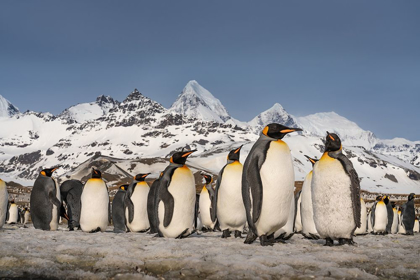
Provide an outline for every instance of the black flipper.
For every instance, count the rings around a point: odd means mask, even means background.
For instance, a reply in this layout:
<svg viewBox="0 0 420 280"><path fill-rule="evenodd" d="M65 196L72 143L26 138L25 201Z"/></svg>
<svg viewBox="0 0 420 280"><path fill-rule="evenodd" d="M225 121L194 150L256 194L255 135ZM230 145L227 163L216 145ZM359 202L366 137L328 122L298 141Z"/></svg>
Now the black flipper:
<svg viewBox="0 0 420 280"><path fill-rule="evenodd" d="M124 202L126 208L128 208L128 220L130 224L133 220L134 218L134 205L131 199L131 195L133 194L135 186L138 183L134 182L131 184L130 184L126 192Z"/></svg>
<svg viewBox="0 0 420 280"><path fill-rule="evenodd" d="M213 198L211 205L211 218L212 222L215 222L217 217L217 208L218 194L222 178L224 170L226 166L226 164L221 170L218 175L218 179L217 180Z"/></svg>
<svg viewBox="0 0 420 280"><path fill-rule="evenodd" d="M163 225L166 227L170 225L173 216L174 204L174 199L172 195L170 193L167 188L161 188L159 191L159 196L162 201L163 201L165 209Z"/></svg>
<svg viewBox="0 0 420 280"><path fill-rule="evenodd" d="M174 165L169 165L164 171L160 179L159 186L157 192L157 198L155 202L155 213L157 221L157 226L158 228L160 223L159 219L158 210L160 201L164 202L164 219L163 224L166 228L170 223L172 219L174 207L174 201L173 197L168 190L174 171L180 166ZM159 235L163 236L161 232L158 230Z"/></svg>
<svg viewBox="0 0 420 280"><path fill-rule="evenodd" d="M351 184L351 197L353 209L353 213L354 219L356 226L356 228L361 226L361 213L360 190L360 182L358 174L354 168L352 163L342 152L338 153L329 152L329 156L335 158L340 161L345 171L350 178Z"/></svg>
<svg viewBox="0 0 420 280"><path fill-rule="evenodd" d="M377 203L376 201L372 207L371 212L371 222L372 230L373 230L375 223L375 212Z"/></svg>
<svg viewBox="0 0 420 280"><path fill-rule="evenodd" d="M5 223L6 222L9 220L9 213L11 205L12 204L8 201L6 215Z"/></svg>

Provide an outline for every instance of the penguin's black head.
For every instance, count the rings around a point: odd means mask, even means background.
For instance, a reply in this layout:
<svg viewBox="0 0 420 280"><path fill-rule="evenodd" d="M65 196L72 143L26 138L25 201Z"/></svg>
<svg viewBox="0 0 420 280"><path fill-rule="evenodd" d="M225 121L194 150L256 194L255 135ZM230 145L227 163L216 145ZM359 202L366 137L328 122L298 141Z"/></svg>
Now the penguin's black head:
<svg viewBox="0 0 420 280"><path fill-rule="evenodd" d="M29 209L26 207L25 206L24 211L27 211Z"/></svg>
<svg viewBox="0 0 420 280"><path fill-rule="evenodd" d="M15 200L13 199L9 202L12 204L16 203L15 202Z"/></svg>
<svg viewBox="0 0 420 280"><path fill-rule="evenodd" d="M327 130L327 133L325 147L325 152L332 152L340 150L342 148L341 143L341 141L337 134L333 133L329 133Z"/></svg>
<svg viewBox="0 0 420 280"><path fill-rule="evenodd" d="M384 199L383 200L386 205L389 205L387 204L391 201L390 200L389 196L384 196Z"/></svg>
<svg viewBox="0 0 420 280"><path fill-rule="evenodd" d="M123 184L125 185L122 185L118 188L121 190L126 191L127 190L129 185L127 184Z"/></svg>
<svg viewBox="0 0 420 280"><path fill-rule="evenodd" d="M186 163L187 157L197 150L194 150L190 151L185 151L187 152L181 151L183 152L178 152L174 153L170 159L170 162L173 163L178 164L182 164L182 165Z"/></svg>
<svg viewBox="0 0 420 280"><path fill-rule="evenodd" d="M380 201L382 198L383 197L379 195L376 197L376 201Z"/></svg>
<svg viewBox="0 0 420 280"><path fill-rule="evenodd" d="M228 155L228 160L235 161L239 161L240 153L240 151L243 145L240 146L240 147L231 151L230 152Z"/></svg>
<svg viewBox="0 0 420 280"><path fill-rule="evenodd" d="M101 173L98 169L92 168L92 178L101 178Z"/></svg>
<svg viewBox="0 0 420 280"><path fill-rule="evenodd" d="M408 201L410 201L414 199L415 198L415 194L414 193L410 193L410 195L408 197Z"/></svg>
<svg viewBox="0 0 420 280"><path fill-rule="evenodd" d="M274 123L270 123L272 124L269 124L263 129L262 134L275 139L281 139L287 134L291 132L300 131L302 131L302 129L298 128L291 128L284 126L280 124Z"/></svg>
<svg viewBox="0 0 420 280"><path fill-rule="evenodd" d="M212 181L212 176L205 174L200 174L205 178L206 184L210 184Z"/></svg>
<svg viewBox="0 0 420 280"><path fill-rule="evenodd" d="M138 181L141 182L139 181L144 181L146 177L150 174L152 173L146 173L144 174L137 174L134 178L134 180Z"/></svg>
<svg viewBox="0 0 420 280"><path fill-rule="evenodd" d="M396 203L394 201L392 202L391 203L392 208L395 208L396 207Z"/></svg>
<svg viewBox="0 0 420 280"><path fill-rule="evenodd" d="M44 169L39 173L44 176L51 177L54 171L55 171L60 167L53 167L55 168Z"/></svg>
<svg viewBox="0 0 420 280"><path fill-rule="evenodd" d="M306 155L305 156L312 164L313 167L314 165L318 160L319 159L315 159L310 157Z"/></svg>

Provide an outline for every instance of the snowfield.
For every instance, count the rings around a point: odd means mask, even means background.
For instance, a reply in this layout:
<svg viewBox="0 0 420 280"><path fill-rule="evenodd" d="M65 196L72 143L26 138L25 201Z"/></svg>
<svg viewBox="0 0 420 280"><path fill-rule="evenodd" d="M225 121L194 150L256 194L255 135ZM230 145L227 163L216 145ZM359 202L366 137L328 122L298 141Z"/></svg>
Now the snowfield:
<svg viewBox="0 0 420 280"><path fill-rule="evenodd" d="M108 227L107 232L90 234L79 231L70 232L62 225L57 232L36 230L31 225L27 228L9 225L5 225L0 231L0 278L13 278L22 277L26 278L71 279L104 279L108 278L121 279L292 279L306 279L310 278L327 279L420 279L420 235L409 236L397 235L378 236L370 235L355 237L358 246L345 246L323 247L324 241L307 240L296 234L285 244L277 244L272 247L261 247L258 241L250 245L243 244L243 239L220 239L221 232L196 234L183 240L156 238L152 235L135 233L119 234L112 233L112 227Z"/></svg>

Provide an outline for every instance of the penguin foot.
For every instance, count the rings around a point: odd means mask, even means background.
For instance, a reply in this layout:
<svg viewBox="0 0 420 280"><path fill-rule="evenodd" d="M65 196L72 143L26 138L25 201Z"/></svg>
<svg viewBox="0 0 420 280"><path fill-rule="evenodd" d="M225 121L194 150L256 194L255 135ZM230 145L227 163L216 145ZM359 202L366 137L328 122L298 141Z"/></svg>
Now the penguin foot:
<svg viewBox="0 0 420 280"><path fill-rule="evenodd" d="M185 236L184 235L188 232L189 228L188 228L184 230L180 235L175 238L176 239L182 239L187 237L191 234L189 234Z"/></svg>
<svg viewBox="0 0 420 280"><path fill-rule="evenodd" d="M269 236L265 235L261 235L260 238L260 242L261 246L273 246L275 242L274 243L272 239L269 239Z"/></svg>
<svg viewBox="0 0 420 280"><path fill-rule="evenodd" d="M251 244L256 240L257 236L258 235L255 235L252 231L251 229L248 233L246 238L244 242L246 244Z"/></svg>
<svg viewBox="0 0 420 280"><path fill-rule="evenodd" d="M68 231L74 231L74 228L72 227L68 229L70 230Z"/></svg>
<svg viewBox="0 0 420 280"><path fill-rule="evenodd" d="M229 229L225 229L227 230L223 230L222 237L222 238L226 238L231 237L231 233L230 233Z"/></svg>
<svg viewBox="0 0 420 280"><path fill-rule="evenodd" d="M348 239L344 238L341 238L339 239L339 243L340 247L342 245L350 245L354 246L358 244L352 240L352 238Z"/></svg>
<svg viewBox="0 0 420 280"><path fill-rule="evenodd" d="M330 246L330 247L334 245L334 243L332 239L330 238L326 238L326 242L324 246Z"/></svg>
<svg viewBox="0 0 420 280"><path fill-rule="evenodd" d="M102 228L98 227L95 229L90 231L89 233L95 233L101 231L101 229Z"/></svg>
<svg viewBox="0 0 420 280"><path fill-rule="evenodd" d="M404 234L407 235L414 235L414 233L410 231L408 231Z"/></svg>
<svg viewBox="0 0 420 280"><path fill-rule="evenodd" d="M237 237L242 238L243 238L241 234L241 231L235 230L234 233L235 238L239 238Z"/></svg>

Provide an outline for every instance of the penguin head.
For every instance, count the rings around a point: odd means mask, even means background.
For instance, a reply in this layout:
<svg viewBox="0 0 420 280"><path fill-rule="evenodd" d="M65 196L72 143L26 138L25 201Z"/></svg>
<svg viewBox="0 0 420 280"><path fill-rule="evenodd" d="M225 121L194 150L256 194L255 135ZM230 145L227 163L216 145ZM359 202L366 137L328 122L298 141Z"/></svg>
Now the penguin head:
<svg viewBox="0 0 420 280"><path fill-rule="evenodd" d="M381 201L382 197L383 196L379 195L376 197L376 201Z"/></svg>
<svg viewBox="0 0 420 280"><path fill-rule="evenodd" d="M101 176L102 176L100 171L99 170L92 167L92 176L90 177L95 178L101 178Z"/></svg>
<svg viewBox="0 0 420 280"><path fill-rule="evenodd" d="M127 184L123 184L125 185L122 185L118 188L121 190L126 191L127 190L129 185Z"/></svg>
<svg viewBox="0 0 420 280"><path fill-rule="evenodd" d="M408 201L410 201L414 199L415 199L415 194L414 193L410 193L410 195L408 197Z"/></svg>
<svg viewBox="0 0 420 280"><path fill-rule="evenodd" d="M263 129L262 134L269 137L276 139L281 139L287 134L291 132L300 131L302 131L302 129L298 128L291 128L284 126L280 124L274 123L270 123L272 124L269 124Z"/></svg>
<svg viewBox="0 0 420 280"><path fill-rule="evenodd" d="M327 133L325 147L325 152L332 152L340 150L342 148L341 143L341 141L337 134L333 133L329 133L327 130Z"/></svg>
<svg viewBox="0 0 420 280"><path fill-rule="evenodd" d="M144 181L146 177L150 174L152 173L145 173L143 174L137 174L134 178L134 180L139 181L139 182Z"/></svg>
<svg viewBox="0 0 420 280"><path fill-rule="evenodd" d="M24 211L28 211L28 208L26 207L25 206Z"/></svg>
<svg viewBox="0 0 420 280"><path fill-rule="evenodd" d="M206 184L210 184L213 180L212 176L205 174L200 174L205 178Z"/></svg>
<svg viewBox="0 0 420 280"><path fill-rule="evenodd" d="M388 204L390 201L390 200L389 196L384 196L383 198L383 202L384 201L387 206Z"/></svg>
<svg viewBox="0 0 420 280"><path fill-rule="evenodd" d="M391 203L392 208L396 208L396 202L394 201L392 202Z"/></svg>
<svg viewBox="0 0 420 280"><path fill-rule="evenodd" d="M228 157L227 156L228 161L239 161L240 153L240 151L243 145L240 146L240 147L229 152Z"/></svg>
<svg viewBox="0 0 420 280"><path fill-rule="evenodd" d="M58 169L60 167L53 167L55 168L44 169L39 173L44 176L51 177L54 171Z"/></svg>
<svg viewBox="0 0 420 280"><path fill-rule="evenodd" d="M310 157L306 155L305 156L312 164L313 167L314 165L318 160L319 159L315 159Z"/></svg>
<svg viewBox="0 0 420 280"><path fill-rule="evenodd" d="M183 151L174 153L170 159L171 164L172 163L185 165L184 164L186 163L187 157L197 150L193 150L191 151Z"/></svg>

